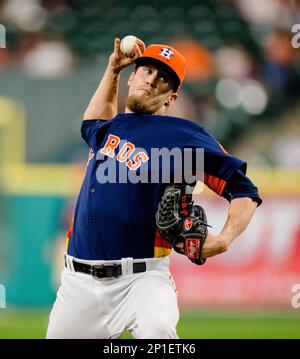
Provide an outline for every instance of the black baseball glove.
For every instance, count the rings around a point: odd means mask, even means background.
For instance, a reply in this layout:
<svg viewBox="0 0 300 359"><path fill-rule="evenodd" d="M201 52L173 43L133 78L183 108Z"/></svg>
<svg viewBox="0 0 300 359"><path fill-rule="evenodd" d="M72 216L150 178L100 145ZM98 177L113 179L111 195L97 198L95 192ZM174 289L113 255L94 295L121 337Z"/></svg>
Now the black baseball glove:
<svg viewBox="0 0 300 359"><path fill-rule="evenodd" d="M208 232L207 227L208 227L206 215L204 210L201 206L195 205L192 200L192 194L186 193L186 185L171 185L166 188L158 207L156 215L156 223L159 231L163 238L164 239L171 244L175 251L186 256L194 263L198 265L201 265L205 263L206 259L201 258L202 247Z"/></svg>

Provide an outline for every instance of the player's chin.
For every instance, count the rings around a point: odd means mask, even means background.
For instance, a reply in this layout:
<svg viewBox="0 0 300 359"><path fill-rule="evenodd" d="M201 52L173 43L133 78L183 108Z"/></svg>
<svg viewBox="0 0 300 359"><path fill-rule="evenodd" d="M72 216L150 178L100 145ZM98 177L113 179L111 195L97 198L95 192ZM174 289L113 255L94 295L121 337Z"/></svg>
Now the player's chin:
<svg viewBox="0 0 300 359"><path fill-rule="evenodd" d="M155 108L149 103L149 99L148 96L144 96L143 93L140 95L129 95L126 101L126 105L130 110L136 114L152 114L155 112Z"/></svg>

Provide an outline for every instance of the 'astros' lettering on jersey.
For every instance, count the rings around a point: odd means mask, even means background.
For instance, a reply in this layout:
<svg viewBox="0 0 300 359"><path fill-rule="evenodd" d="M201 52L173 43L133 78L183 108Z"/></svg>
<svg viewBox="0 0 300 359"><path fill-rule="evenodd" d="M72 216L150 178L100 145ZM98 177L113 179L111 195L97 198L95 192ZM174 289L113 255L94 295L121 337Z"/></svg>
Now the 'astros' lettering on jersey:
<svg viewBox="0 0 300 359"><path fill-rule="evenodd" d="M149 160L148 154L144 151L139 151L134 155L133 159L128 160L131 154L133 154L136 148L135 145L130 142L125 142L121 147L116 157L117 160L122 163L126 163L126 164L130 170L135 170L142 166L141 165ZM117 136L109 134L107 139L103 147L99 150L101 154L105 155L109 157L114 158L116 154L115 153L116 148L120 145L121 139Z"/></svg>
<svg viewBox="0 0 300 359"><path fill-rule="evenodd" d="M96 120L87 120L82 122L82 135L90 148L89 159L85 178L79 195L73 220L68 235L68 254L78 258L90 260L112 260L126 257L141 258L148 258L168 255L170 251L168 243L164 241L156 230L155 215L161 196L166 184L161 181L157 183L123 183L117 180L115 183L99 181L99 170L109 161L114 161L134 174L140 172L145 168L151 173L151 166L146 167L151 161L151 149L156 148L160 149L165 148L169 149L178 148L182 151L187 148L193 149L204 148L204 183L219 195L223 195L228 180L238 170L246 171L246 163L226 153L214 137L209 134L203 127L189 120L168 116L124 114L120 114L108 121ZM253 185L253 197L259 197Z"/></svg>

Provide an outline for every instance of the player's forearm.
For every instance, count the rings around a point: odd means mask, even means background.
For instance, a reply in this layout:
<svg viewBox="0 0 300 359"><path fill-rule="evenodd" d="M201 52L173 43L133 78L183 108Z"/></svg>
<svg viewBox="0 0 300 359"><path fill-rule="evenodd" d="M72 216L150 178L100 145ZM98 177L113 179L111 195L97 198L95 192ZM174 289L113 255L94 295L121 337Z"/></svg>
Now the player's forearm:
<svg viewBox="0 0 300 359"><path fill-rule="evenodd" d="M109 64L104 74L100 83L91 100L85 111L83 119L85 120L94 119L110 119L116 116L118 111L117 104L120 73L115 71Z"/></svg>
<svg viewBox="0 0 300 359"><path fill-rule="evenodd" d="M250 198L239 198L231 201L226 222L220 234L216 235L209 232L205 241L203 245L202 252L202 258L207 258L226 252L232 242L245 230L251 219L254 213L257 206L257 203Z"/></svg>
<svg viewBox="0 0 300 359"><path fill-rule="evenodd" d="M238 198L231 201L226 222L219 236L223 244L225 251L235 239L246 229L254 214L255 210L258 204L250 198Z"/></svg>

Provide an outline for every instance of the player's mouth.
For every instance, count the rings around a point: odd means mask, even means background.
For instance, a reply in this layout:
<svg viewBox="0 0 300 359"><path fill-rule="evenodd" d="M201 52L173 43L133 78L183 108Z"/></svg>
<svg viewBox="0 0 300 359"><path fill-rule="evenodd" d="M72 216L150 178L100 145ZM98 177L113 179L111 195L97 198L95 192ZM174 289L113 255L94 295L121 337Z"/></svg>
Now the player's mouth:
<svg viewBox="0 0 300 359"><path fill-rule="evenodd" d="M140 88L139 90L143 91L143 92L146 96L150 97L151 95L150 91L146 90L148 89Z"/></svg>

